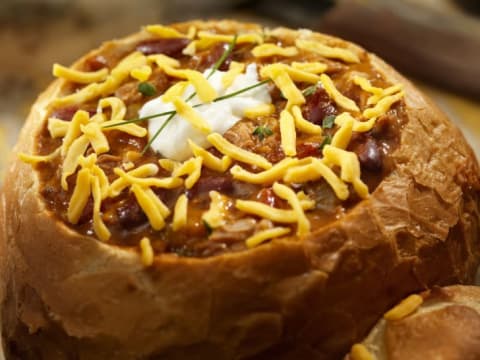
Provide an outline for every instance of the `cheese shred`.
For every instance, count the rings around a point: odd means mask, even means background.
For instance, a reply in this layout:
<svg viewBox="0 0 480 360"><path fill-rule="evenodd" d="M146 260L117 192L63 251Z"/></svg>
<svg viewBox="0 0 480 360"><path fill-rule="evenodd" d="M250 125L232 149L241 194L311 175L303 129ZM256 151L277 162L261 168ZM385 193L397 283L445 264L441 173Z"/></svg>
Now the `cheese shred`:
<svg viewBox="0 0 480 360"><path fill-rule="evenodd" d="M291 228L281 227L275 227L270 229L264 230L253 235L246 240L246 245L249 249L257 246L269 240L283 236L291 232Z"/></svg>
<svg viewBox="0 0 480 360"><path fill-rule="evenodd" d="M140 240L139 246L141 251L141 260L142 264L146 267L148 267L152 265L154 260L154 251L149 238L145 237Z"/></svg>
<svg viewBox="0 0 480 360"><path fill-rule="evenodd" d="M187 195L183 194L178 197L178 198L175 205L174 211L174 215L172 223L172 227L173 231L177 231L185 227L187 223L188 200Z"/></svg>

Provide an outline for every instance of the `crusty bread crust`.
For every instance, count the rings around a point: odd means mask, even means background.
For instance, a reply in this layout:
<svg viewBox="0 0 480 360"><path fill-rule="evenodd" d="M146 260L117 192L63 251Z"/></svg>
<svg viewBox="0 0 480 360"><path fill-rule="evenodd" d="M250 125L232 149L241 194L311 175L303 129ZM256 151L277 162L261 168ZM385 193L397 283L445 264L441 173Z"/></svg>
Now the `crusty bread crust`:
<svg viewBox="0 0 480 360"><path fill-rule="evenodd" d="M377 323L363 343L365 344L376 360L396 360L407 359L416 360L431 359L454 360L476 359L480 358L480 287L455 285L443 288L434 288L421 294L424 300L423 305L412 314L402 319L391 321L382 320ZM345 360L352 360L348 355Z"/></svg>
<svg viewBox="0 0 480 360"><path fill-rule="evenodd" d="M9 262L10 270L4 273L7 289L3 312L4 341L9 349L15 348L34 358L53 358L53 353L63 353L64 358L97 359L134 359L149 358L174 359L240 359L252 357L259 359L339 359L352 344L362 338L383 312L407 294L436 285L471 282L479 260L479 168L472 151L460 133L430 101L398 73L374 55L368 54L376 69L392 82L405 84L407 122L402 130L400 146L393 155L396 167L368 199L361 202L340 220L314 231L302 241L276 241L251 250L203 259L185 258L170 254L157 255L151 268L144 268L136 252L106 245L93 238L80 235L71 230L47 210L39 194L39 178L30 166L18 161L11 163L0 204L5 204L5 216L1 230L2 251L0 262ZM56 80L39 98L33 106L14 152L32 153L35 147L34 140L45 120L47 103L61 92L62 80ZM213 26L239 31L258 27L229 21L215 22L193 22L196 27L207 29ZM363 49L342 40L315 33L319 40L345 45L364 53ZM103 46L122 46L146 35L141 33ZM273 30L285 37L298 36L294 30L282 29ZM176 25L184 29L192 23Z"/></svg>

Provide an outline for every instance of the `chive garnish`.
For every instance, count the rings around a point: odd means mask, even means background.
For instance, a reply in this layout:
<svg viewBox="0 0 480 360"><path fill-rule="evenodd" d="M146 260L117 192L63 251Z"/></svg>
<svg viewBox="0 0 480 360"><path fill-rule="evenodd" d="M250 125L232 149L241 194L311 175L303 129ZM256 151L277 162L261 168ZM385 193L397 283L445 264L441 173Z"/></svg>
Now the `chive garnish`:
<svg viewBox="0 0 480 360"><path fill-rule="evenodd" d="M153 118L176 114L175 110L164 112L162 113L154 114L147 116L120 122L103 127L105 128L110 128L128 124L132 123L136 123L148 120ZM267 79L250 86L228 94L224 95L213 100L213 102L217 102L228 99L241 94L247 92L263 85L270 82L272 80ZM208 104L196 104L191 107L197 108L196 107L203 106Z"/></svg>
<svg viewBox="0 0 480 360"><path fill-rule="evenodd" d="M328 115L324 117L322 121L322 127L325 129L331 129L334 125L336 116L334 115Z"/></svg>
<svg viewBox="0 0 480 360"><path fill-rule="evenodd" d="M246 92L255 88L263 85L270 82L272 80L268 79L267 79L245 88L239 90L235 92L224 95L217 98L212 101L215 102L216 102L228 99Z"/></svg>
<svg viewBox="0 0 480 360"><path fill-rule="evenodd" d="M208 75L207 76L207 80L216 72L231 53L235 47L238 35L236 33L235 35L225 51L223 52L221 57L216 61L212 69ZM190 100L198 93L194 92L186 99L186 102L190 101Z"/></svg>
<svg viewBox="0 0 480 360"><path fill-rule="evenodd" d="M237 35L236 33L226 50L214 65L211 71L207 76L207 80L216 72L233 50L235 46L237 39ZM148 142L144 149L142 150L142 154L144 154L163 130L168 124L172 120L176 113L176 110L166 119L162 125L154 135ZM187 102L194 98L197 92L193 92L186 100ZM196 104L199 105L201 104Z"/></svg>
<svg viewBox="0 0 480 360"><path fill-rule="evenodd" d="M317 89L317 85L315 84L316 85L312 85L306 88L302 91L303 95L307 97L315 93Z"/></svg>
<svg viewBox="0 0 480 360"><path fill-rule="evenodd" d="M154 136L150 138L148 142L142 151L142 155L144 155L148 149L155 140L160 134L166 126L171 120L175 115L177 113L174 111L172 111L170 115L164 122L159 129L154 135Z"/></svg>
<svg viewBox="0 0 480 360"><path fill-rule="evenodd" d="M226 50L227 51L224 51L222 55L217 61L214 65L210 73L208 74L207 79L208 79L221 67L224 62L232 52L236 44L237 39L238 35L236 34L235 34L232 40L229 44Z"/></svg>
<svg viewBox="0 0 480 360"><path fill-rule="evenodd" d="M327 134L323 139L319 146L319 151L321 152L323 150L324 146L332 144L331 143L332 139L331 135Z"/></svg>
<svg viewBox="0 0 480 360"><path fill-rule="evenodd" d="M269 127L265 126L260 126L256 127L252 134L256 136L262 141L267 137L273 135L273 132Z"/></svg>
<svg viewBox="0 0 480 360"><path fill-rule="evenodd" d="M138 84L138 91L144 95L145 96L149 97L155 95L157 91L154 85L151 84L147 82L142 82Z"/></svg>

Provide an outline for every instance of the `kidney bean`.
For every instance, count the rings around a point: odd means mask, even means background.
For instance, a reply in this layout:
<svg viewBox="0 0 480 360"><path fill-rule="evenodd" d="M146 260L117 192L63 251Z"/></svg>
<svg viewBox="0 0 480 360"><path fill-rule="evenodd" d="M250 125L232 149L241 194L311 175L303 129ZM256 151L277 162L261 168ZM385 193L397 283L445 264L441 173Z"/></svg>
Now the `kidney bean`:
<svg viewBox="0 0 480 360"><path fill-rule="evenodd" d="M190 40L182 38L166 38L162 39L148 40L141 42L137 45L136 49L146 55L157 54L166 54L164 55L175 57L181 54L182 50L187 46Z"/></svg>
<svg viewBox="0 0 480 360"><path fill-rule="evenodd" d="M316 92L306 98L306 106L304 110L304 117L309 121L317 125L321 125L323 120L325 116L337 114L337 110L327 93L322 88L318 88Z"/></svg>
<svg viewBox="0 0 480 360"><path fill-rule="evenodd" d="M141 225L147 221L147 218L142 210L133 196L130 196L126 199L116 208L116 212L118 219L119 223L123 228L127 229L131 229Z"/></svg>
<svg viewBox="0 0 480 360"><path fill-rule="evenodd" d="M224 194L233 191L233 186L231 177L223 174L212 174L211 176L201 177L197 182L193 188L189 190L187 195L191 199L202 195L207 195L210 191L214 190Z"/></svg>
<svg viewBox="0 0 480 360"><path fill-rule="evenodd" d="M357 154L362 168L366 169L370 171L381 171L383 167L383 154L379 146L375 140L370 137L367 137L366 141L360 144L355 151Z"/></svg>

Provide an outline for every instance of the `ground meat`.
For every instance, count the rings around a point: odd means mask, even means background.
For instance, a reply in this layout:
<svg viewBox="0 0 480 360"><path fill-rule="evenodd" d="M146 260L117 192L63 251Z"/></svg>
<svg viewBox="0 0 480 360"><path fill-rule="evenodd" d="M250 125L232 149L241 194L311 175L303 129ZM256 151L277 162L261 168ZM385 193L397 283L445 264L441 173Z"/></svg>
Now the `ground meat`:
<svg viewBox="0 0 480 360"><path fill-rule="evenodd" d="M138 89L139 81L135 80L132 80L120 86L115 92L115 96L121 99L127 106L132 104L143 103L146 101L150 100L150 97L144 96ZM148 81L149 84L153 85L156 91L156 94L161 94L165 92L169 85L169 80L165 73L160 69L155 69L155 70ZM154 95L152 98L156 96Z"/></svg>
<svg viewBox="0 0 480 360"><path fill-rule="evenodd" d="M280 135L278 125L278 121L272 118L266 119L261 125L250 120L243 120L238 122L224 134L224 137L233 144L244 149L261 155L271 162L276 163L284 158L284 154L281 148ZM257 126L266 126L271 130L273 134L262 139L261 139L253 134Z"/></svg>

